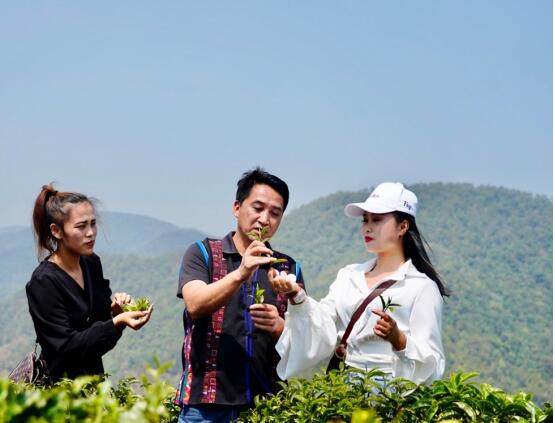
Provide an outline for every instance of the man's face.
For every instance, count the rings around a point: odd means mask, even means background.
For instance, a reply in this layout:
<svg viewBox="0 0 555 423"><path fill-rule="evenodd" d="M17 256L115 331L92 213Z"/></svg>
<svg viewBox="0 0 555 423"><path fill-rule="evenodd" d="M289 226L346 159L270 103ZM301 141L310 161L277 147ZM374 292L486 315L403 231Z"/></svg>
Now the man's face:
<svg viewBox="0 0 555 423"><path fill-rule="evenodd" d="M269 186L264 184L255 184L252 188L248 197L241 203L236 200L233 206L233 211L234 215L237 219L237 226L239 231L244 234L254 229L261 228L265 226L269 227L268 236L270 237L274 235L280 224L283 214L283 198L278 192Z"/></svg>

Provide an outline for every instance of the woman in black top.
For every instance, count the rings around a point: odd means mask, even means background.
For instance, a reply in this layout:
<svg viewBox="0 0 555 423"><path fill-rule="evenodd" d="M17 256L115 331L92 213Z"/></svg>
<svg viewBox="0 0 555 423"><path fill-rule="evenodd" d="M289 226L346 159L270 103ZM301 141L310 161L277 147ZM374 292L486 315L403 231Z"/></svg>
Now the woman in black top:
<svg viewBox="0 0 555 423"><path fill-rule="evenodd" d="M43 356L47 363L51 378L57 380L62 377L74 378L78 376L103 373L102 355L113 348L121 336L123 330L127 325L137 331L151 319L152 307L147 312L123 312L121 306L132 301L130 296L124 293L116 293L112 298L108 280L104 279L100 259L93 252L97 232L95 212L92 201L82 194L69 192L59 192L49 185L43 187L36 200L33 212L33 221L39 256L46 252L47 256L35 270L26 286L29 309Z"/></svg>

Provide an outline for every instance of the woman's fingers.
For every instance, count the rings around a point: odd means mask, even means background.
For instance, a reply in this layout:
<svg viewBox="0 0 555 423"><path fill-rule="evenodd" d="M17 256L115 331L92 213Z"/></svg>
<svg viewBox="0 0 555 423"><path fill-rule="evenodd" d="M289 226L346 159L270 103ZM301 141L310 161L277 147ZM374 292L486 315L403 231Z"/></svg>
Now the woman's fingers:
<svg viewBox="0 0 555 423"><path fill-rule="evenodd" d="M125 293L115 293L113 297L113 304L115 303L119 305L127 304L131 302L132 302L132 298L129 294Z"/></svg>
<svg viewBox="0 0 555 423"><path fill-rule="evenodd" d="M375 309L371 311L380 317L377 321L373 329L375 334L385 339L389 339L392 335L396 328L396 321L389 315L382 310Z"/></svg>
<svg viewBox="0 0 555 423"><path fill-rule="evenodd" d="M148 322L151 316L153 309L151 305L147 311L130 311L125 313L125 324L135 330L138 330Z"/></svg>
<svg viewBox="0 0 555 423"><path fill-rule="evenodd" d="M381 319L388 321L392 321L393 320L391 316L382 310L377 309L373 309L372 312L373 313L381 317Z"/></svg>
<svg viewBox="0 0 555 423"><path fill-rule="evenodd" d="M279 272L275 269L270 269L268 273L269 278L269 282L270 282L274 291L278 293L287 293L292 292L296 290L296 276L293 274L289 274L284 271Z"/></svg>

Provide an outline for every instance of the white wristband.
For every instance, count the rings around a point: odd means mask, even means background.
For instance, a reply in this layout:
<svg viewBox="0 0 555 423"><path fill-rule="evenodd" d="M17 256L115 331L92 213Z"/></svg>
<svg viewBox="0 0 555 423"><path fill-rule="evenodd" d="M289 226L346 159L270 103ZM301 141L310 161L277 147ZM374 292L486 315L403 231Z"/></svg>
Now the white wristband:
<svg viewBox="0 0 555 423"><path fill-rule="evenodd" d="M296 305L303 303L306 299L306 294L304 290L302 288L295 296L289 299L289 302L290 300L291 304Z"/></svg>

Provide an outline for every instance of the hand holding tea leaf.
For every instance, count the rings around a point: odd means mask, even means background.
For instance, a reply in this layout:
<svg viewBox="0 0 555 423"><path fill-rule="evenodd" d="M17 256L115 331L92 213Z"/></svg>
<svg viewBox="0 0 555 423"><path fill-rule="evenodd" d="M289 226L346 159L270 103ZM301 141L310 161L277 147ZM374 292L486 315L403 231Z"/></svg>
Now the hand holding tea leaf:
<svg viewBox="0 0 555 423"><path fill-rule="evenodd" d="M125 304L129 303L133 300L132 299L130 295L126 293L115 293L113 296L111 306L112 315L115 316L123 312L122 306Z"/></svg>
<svg viewBox="0 0 555 423"><path fill-rule="evenodd" d="M264 243L270 240L272 236L269 236L270 228L269 226L264 226L259 228L256 228L246 233L247 237L252 241ZM264 288L257 288L255 294L254 303L264 303ZM268 253L264 255L271 260L270 264L276 264L280 263L287 262L287 260L283 258L278 259L274 258Z"/></svg>
<svg viewBox="0 0 555 423"><path fill-rule="evenodd" d="M271 237L267 235L269 234L269 226L264 226L260 228L256 228L246 233L247 237L252 241L259 241L263 243L270 241ZM271 263L272 265L287 262L287 260L283 258L277 259L276 257Z"/></svg>
<svg viewBox="0 0 555 423"><path fill-rule="evenodd" d="M271 333L274 338L278 339L283 330L284 324L284 320L280 316L276 306L272 304L262 303L264 304L254 304L249 307L249 311L254 324L257 328Z"/></svg>
<svg viewBox="0 0 555 423"><path fill-rule="evenodd" d="M123 312L114 317L113 321L115 326L121 328L127 326L135 330L137 330L144 326L150 319L153 309L151 302L146 297L142 297L133 302L122 305Z"/></svg>
<svg viewBox="0 0 555 423"><path fill-rule="evenodd" d="M376 335L390 342L395 350L400 351L406 348L406 335L398 327L395 319L391 315L386 313L387 310L392 310L392 307L399 307L399 304L392 303L391 298L389 298L386 302L380 294L380 299L384 310L375 309L371 312L379 316L379 318L374 327L373 330Z"/></svg>
<svg viewBox="0 0 555 423"><path fill-rule="evenodd" d="M243 282L249 279L254 273L258 267L271 264L274 259L271 256L272 251L259 241L253 241L246 249L243 255L241 263L239 267L236 271L238 275L238 279Z"/></svg>

